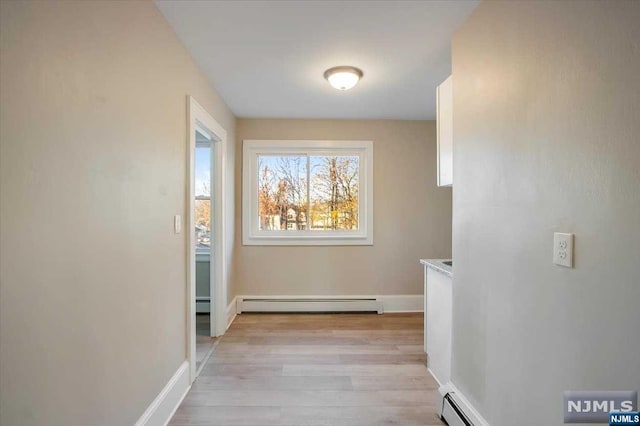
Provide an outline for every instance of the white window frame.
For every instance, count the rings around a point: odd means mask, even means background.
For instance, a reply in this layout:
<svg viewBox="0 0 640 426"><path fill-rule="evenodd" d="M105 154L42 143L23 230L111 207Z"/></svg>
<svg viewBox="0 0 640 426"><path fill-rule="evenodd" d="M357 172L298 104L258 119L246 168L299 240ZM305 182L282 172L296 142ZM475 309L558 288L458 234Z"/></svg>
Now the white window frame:
<svg viewBox="0 0 640 426"><path fill-rule="evenodd" d="M306 246L327 245L373 245L373 142L346 140L342 141L314 140L243 140L243 245L285 246L290 245ZM352 231L325 231L315 230L285 231L259 231L258 202L258 155L286 155L290 154L298 155L332 155L341 156L350 155L359 157L358 219L359 229Z"/></svg>

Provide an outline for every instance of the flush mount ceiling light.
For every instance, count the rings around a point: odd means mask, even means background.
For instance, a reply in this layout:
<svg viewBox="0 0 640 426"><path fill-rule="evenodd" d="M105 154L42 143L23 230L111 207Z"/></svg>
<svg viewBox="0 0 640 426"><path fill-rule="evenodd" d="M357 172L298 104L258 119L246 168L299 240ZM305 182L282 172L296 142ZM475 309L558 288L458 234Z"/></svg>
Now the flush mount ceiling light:
<svg viewBox="0 0 640 426"><path fill-rule="evenodd" d="M350 66L338 66L329 69L324 72L325 79L336 89L344 91L350 89L355 86L363 75L363 72L358 68Z"/></svg>

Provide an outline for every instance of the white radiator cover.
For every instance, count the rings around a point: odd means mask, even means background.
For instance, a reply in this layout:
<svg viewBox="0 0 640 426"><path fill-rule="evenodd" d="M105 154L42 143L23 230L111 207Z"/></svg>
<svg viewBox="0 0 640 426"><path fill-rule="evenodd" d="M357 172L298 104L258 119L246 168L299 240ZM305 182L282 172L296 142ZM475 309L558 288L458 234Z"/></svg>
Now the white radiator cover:
<svg viewBox="0 0 640 426"><path fill-rule="evenodd" d="M453 383L449 382L447 384L440 386L438 390L441 398L438 413L445 422L450 426L489 426L489 424L472 405L469 401L456 387Z"/></svg>
<svg viewBox="0 0 640 426"><path fill-rule="evenodd" d="M448 394L443 400L441 418L444 419L449 426L473 426L470 420L464 413L460 407L455 399L454 394Z"/></svg>
<svg viewBox="0 0 640 426"><path fill-rule="evenodd" d="M241 297L238 301L238 312L376 312L379 314L383 314L383 303L376 298L362 297L278 297L274 298L254 297Z"/></svg>

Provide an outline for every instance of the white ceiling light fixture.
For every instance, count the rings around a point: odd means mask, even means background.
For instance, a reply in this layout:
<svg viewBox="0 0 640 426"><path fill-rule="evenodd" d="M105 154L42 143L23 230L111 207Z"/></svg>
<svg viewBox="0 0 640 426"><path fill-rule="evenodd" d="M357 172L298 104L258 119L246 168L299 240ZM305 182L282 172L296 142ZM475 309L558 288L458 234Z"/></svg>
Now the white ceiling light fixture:
<svg viewBox="0 0 640 426"><path fill-rule="evenodd" d="M325 79L335 88L342 91L349 90L355 86L363 76L363 72L358 68L350 66L337 66L329 69L324 72Z"/></svg>

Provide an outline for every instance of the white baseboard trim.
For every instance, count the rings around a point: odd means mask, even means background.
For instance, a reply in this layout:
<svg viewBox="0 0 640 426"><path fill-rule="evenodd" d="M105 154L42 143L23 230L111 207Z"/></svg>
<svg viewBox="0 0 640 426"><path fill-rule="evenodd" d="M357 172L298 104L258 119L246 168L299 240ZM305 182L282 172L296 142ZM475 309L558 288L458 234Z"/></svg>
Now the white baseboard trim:
<svg viewBox="0 0 640 426"><path fill-rule="evenodd" d="M298 300L313 299L341 299L352 298L375 299L379 302L382 302L382 313L396 313L423 312L424 306L424 295L328 295L314 295L310 296L288 295L238 295L235 299L237 302L236 313L240 315L243 311L243 299L263 299L267 300L272 299L294 299Z"/></svg>
<svg viewBox="0 0 640 426"><path fill-rule="evenodd" d="M438 379L433 372L430 367L427 367L428 372L429 372L432 377L436 382L438 386L439 390L440 389L444 386L443 385ZM443 394L442 396L444 396Z"/></svg>
<svg viewBox="0 0 640 426"><path fill-rule="evenodd" d="M242 304L243 312L277 312L300 313L315 312L319 313L328 312L371 312L382 313L382 303L373 298L362 299L362 298L345 297L340 299L334 298L290 298L244 298Z"/></svg>
<svg viewBox="0 0 640 426"><path fill-rule="evenodd" d="M440 386L438 390L440 395L439 403L441 408L445 395L450 394L464 414L469 418L474 426L490 426L488 422L486 421L469 401L452 382L447 383L447 384Z"/></svg>
<svg viewBox="0 0 640 426"><path fill-rule="evenodd" d="M238 312L237 308L238 302L238 296L236 296L231 302L228 306L226 310L226 315L227 323L226 330L230 327L232 323L235 319Z"/></svg>
<svg viewBox="0 0 640 426"><path fill-rule="evenodd" d="M134 426L166 426L185 397L190 388L189 377L189 363L185 360L138 420Z"/></svg>

